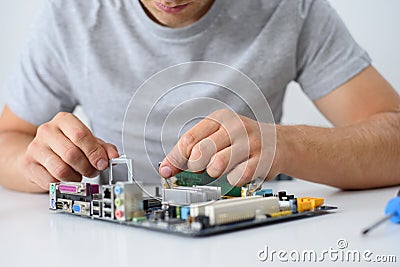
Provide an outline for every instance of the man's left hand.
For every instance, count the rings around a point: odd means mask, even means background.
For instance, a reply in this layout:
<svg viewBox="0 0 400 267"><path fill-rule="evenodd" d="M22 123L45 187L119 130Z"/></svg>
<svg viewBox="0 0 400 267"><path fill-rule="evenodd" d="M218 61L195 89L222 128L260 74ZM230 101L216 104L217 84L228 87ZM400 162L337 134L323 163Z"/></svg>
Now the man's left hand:
<svg viewBox="0 0 400 267"><path fill-rule="evenodd" d="M160 175L165 178L169 178L186 169L195 172L207 171L210 176L217 178L225 174L232 185L241 186L257 178L269 179L279 174L276 162L273 161L275 152L275 125L261 123L240 115L230 110L225 109L216 111L211 114L196 125L183 135L175 146L162 162L159 169Z"/></svg>

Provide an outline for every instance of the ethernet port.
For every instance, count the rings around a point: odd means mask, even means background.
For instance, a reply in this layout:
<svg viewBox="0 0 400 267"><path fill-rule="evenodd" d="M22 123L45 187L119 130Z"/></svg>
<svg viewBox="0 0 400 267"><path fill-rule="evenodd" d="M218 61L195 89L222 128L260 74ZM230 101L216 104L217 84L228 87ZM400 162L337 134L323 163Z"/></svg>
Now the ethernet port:
<svg viewBox="0 0 400 267"><path fill-rule="evenodd" d="M103 191L103 199L111 199L111 192L110 188L105 188Z"/></svg>

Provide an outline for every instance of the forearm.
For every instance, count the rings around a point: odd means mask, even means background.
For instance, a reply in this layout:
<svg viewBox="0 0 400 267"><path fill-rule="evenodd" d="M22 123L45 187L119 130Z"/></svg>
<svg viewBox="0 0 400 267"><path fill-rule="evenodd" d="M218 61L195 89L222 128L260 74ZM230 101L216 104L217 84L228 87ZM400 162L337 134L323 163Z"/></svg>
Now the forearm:
<svg viewBox="0 0 400 267"><path fill-rule="evenodd" d="M280 172L296 177L345 189L363 189L396 185L400 185L400 113L383 113L374 116L364 121L349 126L334 128L325 128L305 126L277 126L277 148L276 159L278 163Z"/></svg>
<svg viewBox="0 0 400 267"><path fill-rule="evenodd" d="M21 171L22 165L21 163L22 157L26 150L29 144L33 140L33 136L27 134L16 132L0 132L0 147L2 147L2 152L0 156L0 185L7 188L18 191L29 192L43 192L43 190L38 186L24 177Z"/></svg>

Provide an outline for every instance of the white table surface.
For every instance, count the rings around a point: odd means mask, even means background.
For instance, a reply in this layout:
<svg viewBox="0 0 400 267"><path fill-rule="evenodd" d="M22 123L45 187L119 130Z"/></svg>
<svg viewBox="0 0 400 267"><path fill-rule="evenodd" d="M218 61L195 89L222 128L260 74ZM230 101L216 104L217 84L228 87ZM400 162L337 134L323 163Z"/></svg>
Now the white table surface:
<svg viewBox="0 0 400 267"><path fill-rule="evenodd" d="M333 214L256 228L203 238L188 238L161 233L68 215L53 213L48 210L48 195L41 195L17 193L0 188L0 266L50 266L54 267L73 266L122 266L272 266L282 262L275 258L273 262L269 260L262 262L258 259L258 252L268 246L268 249L278 251L283 249L289 253L293 250L301 251L314 249L319 256L323 250L338 249L337 241L344 238L348 244L347 250L370 251L375 255L393 255L397 257L397 263L357 263L358 266L399 266L400 258L400 226L388 222L378 228L367 236L362 236L360 232L365 227L381 217L387 201L396 195L398 188L392 188L364 191L353 191L345 192L329 187L301 181L285 181L283 182L271 182L266 186L276 191L285 190L298 196L313 196L324 197L326 204L336 205L340 208ZM342 265L341 261L332 263L327 256L323 265ZM297 263L293 266L308 266L316 263Z"/></svg>

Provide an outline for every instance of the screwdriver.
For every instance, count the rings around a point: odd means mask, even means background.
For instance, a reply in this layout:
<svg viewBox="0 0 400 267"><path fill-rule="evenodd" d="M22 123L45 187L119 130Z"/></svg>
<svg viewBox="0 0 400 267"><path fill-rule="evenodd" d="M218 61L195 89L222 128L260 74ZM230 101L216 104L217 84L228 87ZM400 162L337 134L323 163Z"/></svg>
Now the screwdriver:
<svg viewBox="0 0 400 267"><path fill-rule="evenodd" d="M363 236L364 235L366 234L388 220L389 220L394 223L399 224L400 224L400 190L397 195L397 197L391 199L387 204L385 210L385 216L381 219L369 227L362 231Z"/></svg>

